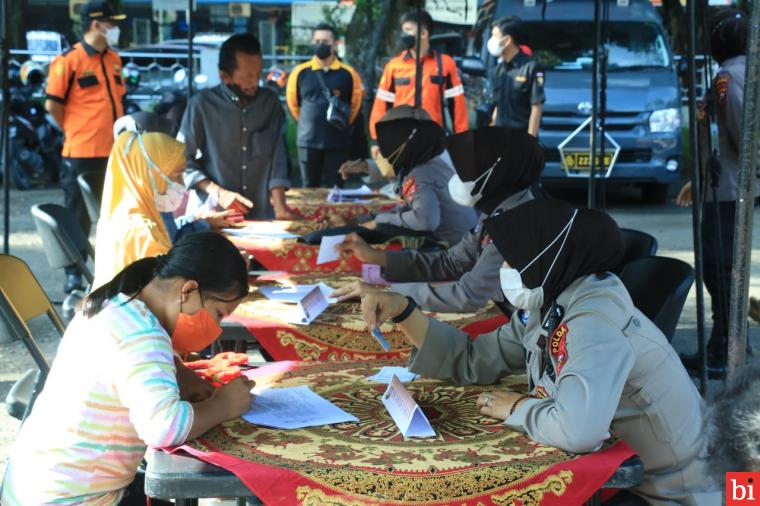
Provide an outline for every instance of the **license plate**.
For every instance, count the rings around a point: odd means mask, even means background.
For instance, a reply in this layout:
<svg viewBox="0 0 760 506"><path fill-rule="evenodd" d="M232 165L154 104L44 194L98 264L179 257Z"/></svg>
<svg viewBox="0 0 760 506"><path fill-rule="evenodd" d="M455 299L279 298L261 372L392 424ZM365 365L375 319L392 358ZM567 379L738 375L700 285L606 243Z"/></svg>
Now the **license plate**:
<svg viewBox="0 0 760 506"><path fill-rule="evenodd" d="M590 152L586 151L587 152L582 152L564 153L564 164L568 170L583 171L589 171L591 166L591 157ZM605 153L604 158L604 167L606 171L612 162L613 152ZM596 169L601 168L601 157L598 153L596 156Z"/></svg>

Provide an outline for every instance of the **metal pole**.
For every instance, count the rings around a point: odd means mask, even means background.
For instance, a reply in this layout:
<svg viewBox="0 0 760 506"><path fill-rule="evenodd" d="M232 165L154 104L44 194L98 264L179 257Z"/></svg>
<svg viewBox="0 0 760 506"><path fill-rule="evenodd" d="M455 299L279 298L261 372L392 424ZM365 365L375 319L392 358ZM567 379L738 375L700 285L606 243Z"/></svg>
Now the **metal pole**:
<svg viewBox="0 0 760 506"><path fill-rule="evenodd" d="M0 138L2 153L2 157L4 196L4 209L3 250L4 254L9 254L10 228L10 190L11 178L9 130L9 106L10 102L9 89L9 74L8 70L9 60L8 21L8 11L7 0L0 0L0 22L2 26L2 34L0 38L0 62L2 74L1 78L2 94L2 113L0 119Z"/></svg>
<svg viewBox="0 0 760 506"><path fill-rule="evenodd" d="M731 279L729 327L728 332L728 380L736 374L738 368L744 364L747 333L747 303L750 275L750 268L757 161L758 139L760 135L760 121L757 117L760 100L760 35L760 7L757 2L753 2L749 27L750 32L747 49L747 60L745 74L744 101L737 192L733 263Z"/></svg>
<svg viewBox="0 0 760 506"><path fill-rule="evenodd" d="M706 345L704 328L703 260L701 226L701 198L702 194L700 177L697 122L696 113L696 70L695 51L696 43L695 0L688 0L688 25L687 56L689 76L688 98L689 108L689 143L690 157L692 161L691 181L692 187L692 223L695 260L695 273L697 308L697 322L698 354L700 358L700 390L702 394L706 394L708 386L706 364Z"/></svg>
<svg viewBox="0 0 760 506"><path fill-rule="evenodd" d="M600 0L595 0L594 7L594 42L592 72L592 113L590 127L590 167L588 187L588 208L593 209L596 205L596 162L598 121L598 89L599 49L601 30L600 7Z"/></svg>
<svg viewBox="0 0 760 506"><path fill-rule="evenodd" d="M188 103L193 93L194 75L194 65L193 32L192 24L193 0L188 0L188 8L186 16L188 31L188 68L187 72L188 80L187 95Z"/></svg>
<svg viewBox="0 0 760 506"><path fill-rule="evenodd" d="M606 124L607 102L607 65L608 61L607 54L608 41L609 1L604 0L600 33L601 49L600 57L599 100L599 133L600 155L599 172L602 176L597 185L595 180L596 194L596 204L603 210L606 206L606 185L605 172L607 167L605 162L606 150Z"/></svg>
<svg viewBox="0 0 760 506"><path fill-rule="evenodd" d="M420 23L422 8L422 0L417 0L417 24L416 39L415 62L415 89L414 108L421 108L422 92L422 64L420 52L421 50L421 31L422 27ZM441 112L443 116L443 111L441 111Z"/></svg>

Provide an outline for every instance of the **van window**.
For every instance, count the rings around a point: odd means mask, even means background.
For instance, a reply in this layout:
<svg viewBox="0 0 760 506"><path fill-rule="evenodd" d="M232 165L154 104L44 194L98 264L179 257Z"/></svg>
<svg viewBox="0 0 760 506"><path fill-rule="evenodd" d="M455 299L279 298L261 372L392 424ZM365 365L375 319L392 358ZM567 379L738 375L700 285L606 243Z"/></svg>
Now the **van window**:
<svg viewBox="0 0 760 506"><path fill-rule="evenodd" d="M530 37L530 46L536 58L545 69L570 70L591 69L593 54L594 24L590 21L577 21L567 22L549 21L547 22L525 22L525 28ZM665 68L671 65L669 51L662 32L656 23L628 22L613 22L608 23L609 41L607 45L608 55L608 70L638 70L650 68Z"/></svg>

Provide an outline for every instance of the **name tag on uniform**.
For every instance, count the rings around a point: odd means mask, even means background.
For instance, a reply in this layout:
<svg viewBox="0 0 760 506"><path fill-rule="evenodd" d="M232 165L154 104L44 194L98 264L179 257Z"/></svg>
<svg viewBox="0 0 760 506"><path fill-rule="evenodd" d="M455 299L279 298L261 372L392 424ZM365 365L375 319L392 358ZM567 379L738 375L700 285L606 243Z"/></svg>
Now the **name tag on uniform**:
<svg viewBox="0 0 760 506"><path fill-rule="evenodd" d="M514 78L515 82L520 82L518 83L527 82L527 77L525 76L515 76Z"/></svg>

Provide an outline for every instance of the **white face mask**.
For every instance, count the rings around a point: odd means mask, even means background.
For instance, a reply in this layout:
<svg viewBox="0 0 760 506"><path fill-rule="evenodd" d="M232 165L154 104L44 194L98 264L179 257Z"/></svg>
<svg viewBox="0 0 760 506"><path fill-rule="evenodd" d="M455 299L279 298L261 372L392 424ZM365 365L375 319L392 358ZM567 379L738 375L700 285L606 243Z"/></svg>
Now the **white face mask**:
<svg viewBox="0 0 760 506"><path fill-rule="evenodd" d="M494 57L498 57L502 54L503 48L501 44L503 39L504 38L497 38L492 36L487 43L487 49L489 53Z"/></svg>
<svg viewBox="0 0 760 506"><path fill-rule="evenodd" d="M181 204L187 190L186 187L169 179L167 182L167 191L163 194L155 193L154 202L158 211L164 213L173 213Z"/></svg>
<svg viewBox="0 0 760 506"><path fill-rule="evenodd" d="M472 207L481 200L483 191L488 181L496 166L500 162L501 158L500 156L491 167L474 181L463 182L457 173L449 179L448 186L449 192L453 200L458 204L463 206ZM480 180L486 178L477 194L472 193Z"/></svg>
<svg viewBox="0 0 760 506"><path fill-rule="evenodd" d="M397 175L395 168L395 164L400 158L406 146L412 139L417 132L417 128L414 128L406 140L392 153L386 158L380 152L375 160L375 161L382 176L389 179Z"/></svg>
<svg viewBox="0 0 760 506"><path fill-rule="evenodd" d="M113 48L118 46L120 35L120 30L119 26L112 26L114 27L106 28L105 35L108 45Z"/></svg>
<svg viewBox="0 0 760 506"><path fill-rule="evenodd" d="M172 213L180 206L187 190L185 186L175 182L162 172L149 156L143 142L141 135L137 134L127 144L125 150L125 155L129 151L132 141L136 138L150 170L149 175L154 197L154 204L157 210L162 213ZM155 177L156 173L166 182L167 186L166 191L162 194L158 193Z"/></svg>
<svg viewBox="0 0 760 506"><path fill-rule="evenodd" d="M568 223L550 243L546 248L542 251L521 270L519 271L513 268L506 268L502 267L500 270L500 282L503 293L509 303L519 309L527 310L527 311L540 309L544 303L544 298L543 287L563 249L573 223L578 211L576 209ZM564 235L562 243L540 286L532 289L524 287L522 282L521 275L525 271L554 245Z"/></svg>

